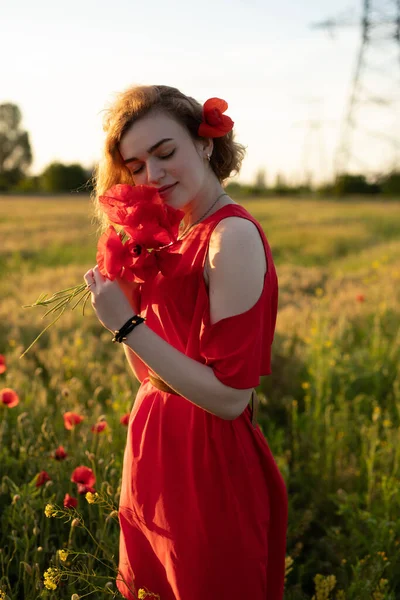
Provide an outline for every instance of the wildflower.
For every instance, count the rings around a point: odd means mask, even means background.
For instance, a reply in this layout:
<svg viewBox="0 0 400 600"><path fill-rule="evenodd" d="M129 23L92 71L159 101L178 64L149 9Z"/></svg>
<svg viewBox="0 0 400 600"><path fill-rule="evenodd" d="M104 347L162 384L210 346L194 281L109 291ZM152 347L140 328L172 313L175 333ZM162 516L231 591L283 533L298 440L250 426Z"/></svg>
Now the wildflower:
<svg viewBox="0 0 400 600"><path fill-rule="evenodd" d="M71 430L85 418L81 416L74 412L69 411L63 414L64 424L64 425L67 430Z"/></svg>
<svg viewBox="0 0 400 600"><path fill-rule="evenodd" d="M359 302L364 302L365 300L365 296L363 294L360 294L356 295L356 300Z"/></svg>
<svg viewBox="0 0 400 600"><path fill-rule="evenodd" d="M44 585L47 589L51 590L55 590L59 581L60 576L59 571L55 568L48 568L46 572L44 574Z"/></svg>
<svg viewBox="0 0 400 600"><path fill-rule="evenodd" d="M96 480L95 476L92 470L85 466L78 466L73 472L71 477L71 481L77 484L78 494L85 494L88 492L95 492L93 486Z"/></svg>
<svg viewBox="0 0 400 600"><path fill-rule="evenodd" d="M61 550L58 550L58 554L61 561L64 562L66 561L69 553L68 550L63 549L59 549Z"/></svg>
<svg viewBox="0 0 400 600"><path fill-rule="evenodd" d="M301 385L302 388L305 389L309 389L310 387L310 383L308 382L303 382Z"/></svg>
<svg viewBox="0 0 400 600"><path fill-rule="evenodd" d="M78 503L77 499L71 496L67 493L66 492L64 499L63 504L65 508L76 508Z"/></svg>
<svg viewBox="0 0 400 600"><path fill-rule="evenodd" d="M87 492L85 496L86 499L88 503L93 504L91 503L95 503L95 501L98 497L99 496L97 492L93 494L92 492Z"/></svg>
<svg viewBox="0 0 400 600"><path fill-rule="evenodd" d="M139 600L141 600L145 599L147 594L145 590L142 588L140 588L138 592L138 596Z"/></svg>
<svg viewBox="0 0 400 600"><path fill-rule="evenodd" d="M45 508L44 513L46 517L50 518L55 515L55 510L53 505L51 504L47 504Z"/></svg>
<svg viewBox="0 0 400 600"><path fill-rule="evenodd" d="M5 600L6 598L5 592L1 590L0 591L0 600Z"/></svg>
<svg viewBox="0 0 400 600"><path fill-rule="evenodd" d="M130 414L131 413L127 413L120 418L120 423L127 426L129 422Z"/></svg>
<svg viewBox="0 0 400 600"><path fill-rule="evenodd" d="M20 498L20 495L16 494L13 496L12 503L13 505L17 503Z"/></svg>
<svg viewBox="0 0 400 600"><path fill-rule="evenodd" d="M379 419L381 412L381 411L380 407L376 406L373 410L372 420L375 422Z"/></svg>
<svg viewBox="0 0 400 600"><path fill-rule="evenodd" d="M71 600L79 600L80 598L78 594L74 593L73 595L72 593Z"/></svg>
<svg viewBox="0 0 400 600"><path fill-rule="evenodd" d="M71 523L71 527L76 527L80 526L81 523L79 519L78 518L74 518Z"/></svg>
<svg viewBox="0 0 400 600"><path fill-rule="evenodd" d="M67 456L67 454L63 446L59 446L54 452L54 457L55 459L60 461L65 459Z"/></svg>
<svg viewBox="0 0 400 600"><path fill-rule="evenodd" d="M13 389L9 388L3 388L0 392L0 401L1 403L9 408L12 408L18 405L19 401L19 397L18 395Z"/></svg>
<svg viewBox="0 0 400 600"><path fill-rule="evenodd" d="M46 482L51 480L51 478L47 472L43 470L37 475L36 486L37 487L39 487L46 483Z"/></svg>
<svg viewBox="0 0 400 600"><path fill-rule="evenodd" d="M107 422L104 420L97 423L91 427L91 431L95 433L99 433L103 431L107 426Z"/></svg>
<svg viewBox="0 0 400 600"><path fill-rule="evenodd" d="M113 510L106 518L106 520L107 522L114 518L118 519L118 512L117 510Z"/></svg>
<svg viewBox="0 0 400 600"><path fill-rule="evenodd" d="M0 374L5 372L7 369L5 357L4 355L0 354Z"/></svg>

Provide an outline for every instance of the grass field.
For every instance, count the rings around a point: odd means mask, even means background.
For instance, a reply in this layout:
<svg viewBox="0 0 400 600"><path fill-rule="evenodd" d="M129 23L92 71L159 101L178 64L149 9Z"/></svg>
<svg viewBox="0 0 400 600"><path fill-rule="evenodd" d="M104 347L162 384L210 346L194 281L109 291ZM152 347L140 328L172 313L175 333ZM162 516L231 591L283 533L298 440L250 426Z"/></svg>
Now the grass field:
<svg viewBox="0 0 400 600"><path fill-rule="evenodd" d="M339 201L271 198L244 201L244 205L261 223L271 246L278 274L280 294L271 376L263 378L259 389L261 402L259 422L287 484L290 502L285 600L394 600L400 597L400 334L400 201L364 200ZM17 393L20 403L10 408L0 402L0 599L82 598L91 593L93 598L120 597L114 586L118 547L118 496L126 429L119 419L131 410L138 384L129 370L122 348L110 343L110 333L100 325L88 302L84 317L80 309L65 314L22 359L18 358L49 321L40 319L45 309L21 307L34 302L42 292L50 293L83 282L83 274L95 264L97 234L88 197L29 198L0 196L0 351L7 365L0 377L0 391L8 387ZM92 469L98 498L92 503L78 493L70 474L80 465ZM63 414L71 410L85 419L70 430L65 428ZM66 492L79 500L76 508L62 507ZM91 427L104 419L108 426L100 433L91 432ZM61 445L68 456L55 460L54 451ZM38 474L44 470L51 478L39 486Z"/></svg>

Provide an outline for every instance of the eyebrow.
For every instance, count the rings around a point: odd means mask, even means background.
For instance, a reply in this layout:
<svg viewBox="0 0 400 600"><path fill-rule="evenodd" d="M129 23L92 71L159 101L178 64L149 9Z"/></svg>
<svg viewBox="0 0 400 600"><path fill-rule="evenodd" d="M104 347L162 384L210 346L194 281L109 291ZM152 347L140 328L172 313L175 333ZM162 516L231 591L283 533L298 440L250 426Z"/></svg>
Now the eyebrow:
<svg viewBox="0 0 400 600"><path fill-rule="evenodd" d="M155 150L162 144L167 141L170 141L174 139L172 138L164 138L149 148L147 152L150 154L151 153ZM132 161L135 161L140 160L134 156L123 161L124 163L125 164L126 164Z"/></svg>

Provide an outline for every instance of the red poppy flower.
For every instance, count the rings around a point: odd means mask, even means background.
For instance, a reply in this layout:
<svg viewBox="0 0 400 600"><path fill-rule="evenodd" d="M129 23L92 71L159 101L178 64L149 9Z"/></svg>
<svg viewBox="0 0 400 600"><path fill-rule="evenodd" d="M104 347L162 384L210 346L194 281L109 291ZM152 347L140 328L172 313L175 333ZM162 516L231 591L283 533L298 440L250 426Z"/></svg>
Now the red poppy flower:
<svg viewBox="0 0 400 600"><path fill-rule="evenodd" d="M0 374L4 373L7 369L5 356L1 354L0 355Z"/></svg>
<svg viewBox="0 0 400 600"><path fill-rule="evenodd" d="M99 201L104 211L112 222L118 224L118 222L115 218L119 209L127 208L139 202L147 202L149 201L162 202L157 190L155 187L147 186L134 186L127 184L116 184L107 190L104 195L99 197Z"/></svg>
<svg viewBox="0 0 400 600"><path fill-rule="evenodd" d="M227 101L217 98L210 98L203 104L203 120L198 129L198 134L202 137L208 137L212 138L221 137L232 130L234 123L230 117L222 114L228 107Z"/></svg>
<svg viewBox="0 0 400 600"><path fill-rule="evenodd" d="M18 395L13 389L9 388L3 388L0 392L0 401L9 408L15 407L19 402L19 397Z"/></svg>
<svg viewBox="0 0 400 600"><path fill-rule="evenodd" d="M161 202L141 202L133 207L122 210L119 213L124 229L129 236L138 244L147 248L160 248L176 241L179 231L179 225L184 216L184 212L173 208Z"/></svg>
<svg viewBox="0 0 400 600"><path fill-rule="evenodd" d="M365 300L365 296L363 294L359 294L356 296L356 300L360 302L364 302Z"/></svg>
<svg viewBox="0 0 400 600"><path fill-rule="evenodd" d="M71 430L85 418L81 416L74 412L67 411L69 412L64 413L63 417L64 421L64 425L67 430Z"/></svg>
<svg viewBox="0 0 400 600"><path fill-rule="evenodd" d="M98 240L96 259L100 271L103 276L112 281L117 277L129 281L134 281L133 267L137 263L141 266L145 259L145 255L141 256L141 251L136 244L123 243L119 235L112 225L106 230Z"/></svg>
<svg viewBox="0 0 400 600"><path fill-rule="evenodd" d="M112 222L123 226L125 231L139 244L147 248L157 248L176 240L179 229L179 224L184 216L184 211L173 208L164 203L156 188L149 186L133 186L126 184L117 184L109 189L104 196L98 198L104 210Z"/></svg>
<svg viewBox="0 0 400 600"><path fill-rule="evenodd" d="M76 508L78 503L77 499L71 496L67 493L66 492L64 499L63 504L65 508Z"/></svg>
<svg viewBox="0 0 400 600"><path fill-rule="evenodd" d="M120 418L120 423L127 426L129 422L130 414L131 413L127 413Z"/></svg>
<svg viewBox="0 0 400 600"><path fill-rule="evenodd" d="M73 472L71 477L71 481L77 484L77 489L79 494L83 494L89 491L93 493L95 491L93 487L96 480L93 471L89 468L85 466L81 466L76 468Z"/></svg>
<svg viewBox="0 0 400 600"><path fill-rule="evenodd" d="M37 476L36 483L36 487L39 487L43 485L48 481L52 479L50 478L49 474L46 471L42 470Z"/></svg>
<svg viewBox="0 0 400 600"><path fill-rule="evenodd" d="M63 460L67 457L67 453L65 451L63 446L59 446L54 452L54 458L57 460Z"/></svg>
<svg viewBox="0 0 400 600"><path fill-rule="evenodd" d="M107 422L103 420L97 423L91 427L91 431L95 433L99 433L103 431L107 426Z"/></svg>

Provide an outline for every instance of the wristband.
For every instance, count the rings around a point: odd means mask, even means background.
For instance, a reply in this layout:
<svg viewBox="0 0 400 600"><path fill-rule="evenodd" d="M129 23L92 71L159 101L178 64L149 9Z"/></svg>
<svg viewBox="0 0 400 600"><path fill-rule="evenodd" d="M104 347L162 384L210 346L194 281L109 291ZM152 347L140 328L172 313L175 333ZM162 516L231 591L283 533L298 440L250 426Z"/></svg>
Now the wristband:
<svg viewBox="0 0 400 600"><path fill-rule="evenodd" d="M112 339L112 343L118 342L120 343L126 340L126 335L132 331L135 327L146 320L145 318L139 315L135 315L129 319L120 329L115 331L115 335Z"/></svg>

